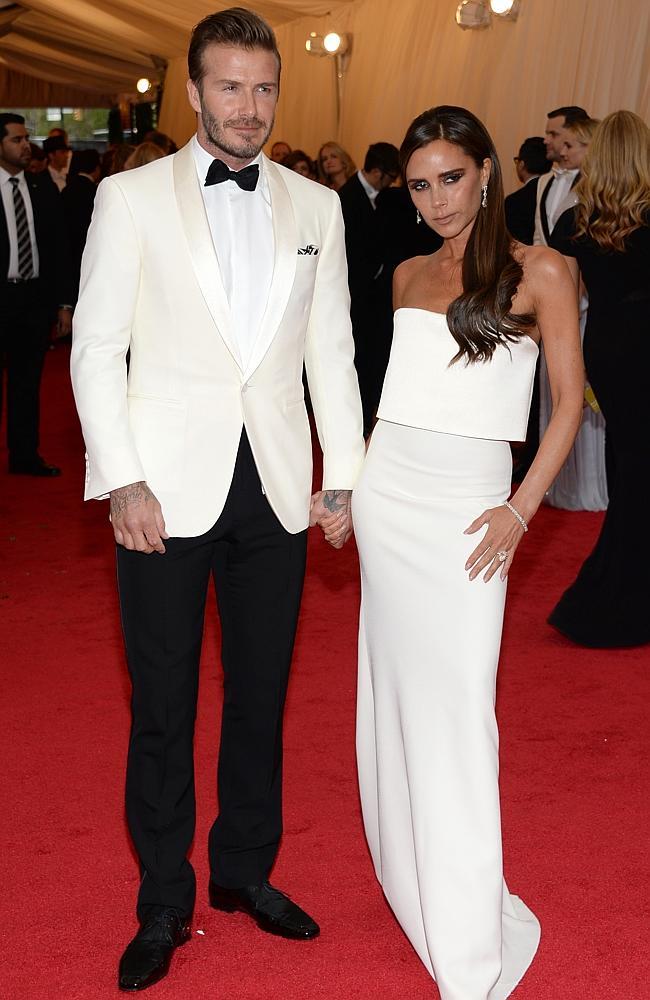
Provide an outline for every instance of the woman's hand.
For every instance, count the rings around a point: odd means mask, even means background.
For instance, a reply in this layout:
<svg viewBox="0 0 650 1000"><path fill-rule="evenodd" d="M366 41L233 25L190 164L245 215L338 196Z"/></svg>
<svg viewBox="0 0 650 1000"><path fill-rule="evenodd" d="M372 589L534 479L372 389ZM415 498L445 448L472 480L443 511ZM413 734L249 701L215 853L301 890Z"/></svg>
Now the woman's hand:
<svg viewBox="0 0 650 1000"><path fill-rule="evenodd" d="M464 568L469 571L469 577L472 581L485 569L484 581L488 582L499 568L501 580L505 580L513 560L516 549L524 533L523 529L514 516L504 505L484 511L465 531L464 534L473 534L486 524L489 528L469 557Z"/></svg>

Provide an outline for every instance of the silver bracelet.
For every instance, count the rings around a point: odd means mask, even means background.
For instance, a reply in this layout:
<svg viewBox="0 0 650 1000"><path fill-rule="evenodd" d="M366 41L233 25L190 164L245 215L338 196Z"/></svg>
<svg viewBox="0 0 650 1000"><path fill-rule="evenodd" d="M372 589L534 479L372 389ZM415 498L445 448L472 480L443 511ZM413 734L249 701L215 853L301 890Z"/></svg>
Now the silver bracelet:
<svg viewBox="0 0 650 1000"><path fill-rule="evenodd" d="M528 524L522 516L513 506L507 499L503 505L513 514L523 528L524 532L528 532Z"/></svg>

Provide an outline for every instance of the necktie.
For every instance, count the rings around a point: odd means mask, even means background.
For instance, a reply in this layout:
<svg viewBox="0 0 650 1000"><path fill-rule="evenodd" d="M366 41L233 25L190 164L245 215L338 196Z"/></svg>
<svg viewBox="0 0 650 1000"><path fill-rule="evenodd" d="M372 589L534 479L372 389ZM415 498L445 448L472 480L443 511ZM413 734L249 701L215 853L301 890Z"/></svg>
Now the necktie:
<svg viewBox="0 0 650 1000"><path fill-rule="evenodd" d="M25 203L19 187L19 180L16 176L9 179L13 189L13 198L18 246L18 274L23 279L31 279L34 275L33 258L31 240Z"/></svg>
<svg viewBox="0 0 650 1000"><path fill-rule="evenodd" d="M209 167L204 184L204 186L209 186L221 183L227 180L234 180L242 190L251 191L255 190L259 175L259 164L252 164L239 171L231 171L224 162L218 159L214 159Z"/></svg>

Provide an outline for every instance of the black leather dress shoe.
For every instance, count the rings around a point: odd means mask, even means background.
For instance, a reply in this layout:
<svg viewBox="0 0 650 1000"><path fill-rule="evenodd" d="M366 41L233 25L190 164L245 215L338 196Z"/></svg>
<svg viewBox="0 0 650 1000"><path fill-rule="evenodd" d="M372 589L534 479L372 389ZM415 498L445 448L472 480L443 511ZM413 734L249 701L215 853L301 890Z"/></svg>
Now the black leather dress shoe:
<svg viewBox="0 0 650 1000"><path fill-rule="evenodd" d="M61 475L61 469L53 465L46 463L44 459L37 455L35 458L28 461L9 461L9 473L44 477L56 477Z"/></svg>
<svg viewBox="0 0 650 1000"><path fill-rule="evenodd" d="M263 930L284 937L294 939L309 939L318 936L320 932L318 924L286 895L266 882L256 886L249 886L236 889L228 889L209 882L209 898L211 907L227 912L242 911L252 916Z"/></svg>
<svg viewBox="0 0 650 1000"><path fill-rule="evenodd" d="M133 992L143 990L157 982L167 974L174 949L189 940L190 934L189 923L172 908L165 908L148 916L142 923L139 931L127 947L120 961L118 984L120 991Z"/></svg>

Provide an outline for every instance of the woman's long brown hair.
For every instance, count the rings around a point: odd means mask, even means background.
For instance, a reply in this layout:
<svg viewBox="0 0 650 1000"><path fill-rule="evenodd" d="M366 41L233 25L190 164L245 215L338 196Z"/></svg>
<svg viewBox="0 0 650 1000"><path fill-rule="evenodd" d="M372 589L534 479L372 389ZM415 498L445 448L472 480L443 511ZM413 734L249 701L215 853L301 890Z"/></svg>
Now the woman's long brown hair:
<svg viewBox="0 0 650 1000"><path fill-rule="evenodd" d="M481 168L486 157L491 160L491 171L487 189L487 206L479 209L464 254L462 270L463 292L448 306L447 319L449 330L460 348L451 363L464 357L467 363L489 361L497 346L515 342L536 322L534 314L512 314L512 302L523 275L523 267L512 254L512 238L506 228L501 168L492 139L479 119L466 109L454 106L437 106L418 116L409 127L400 150L400 164L405 178L408 163L413 153L433 141L442 139L458 146Z"/></svg>

